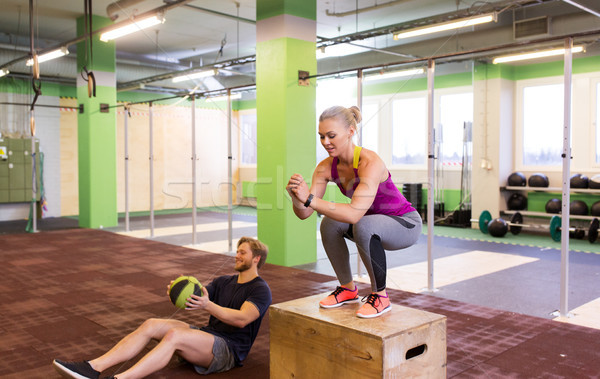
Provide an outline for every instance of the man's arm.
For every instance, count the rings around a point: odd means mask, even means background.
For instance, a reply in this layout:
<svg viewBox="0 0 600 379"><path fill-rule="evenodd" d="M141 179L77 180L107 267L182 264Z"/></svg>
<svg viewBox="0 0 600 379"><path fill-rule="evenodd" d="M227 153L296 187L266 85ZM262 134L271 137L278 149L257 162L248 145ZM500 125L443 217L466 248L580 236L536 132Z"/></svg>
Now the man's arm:
<svg viewBox="0 0 600 379"><path fill-rule="evenodd" d="M191 299L186 304L186 309L190 310L199 309L203 309L216 318L225 323L235 327L242 328L254 321L260 316L259 310L252 302L246 301L244 302L239 310L230 308L223 307L209 300L208 291L203 291L203 296L191 295Z"/></svg>
<svg viewBox="0 0 600 379"><path fill-rule="evenodd" d="M205 310L215 317L223 322L236 327L242 328L259 318L260 314L258 308L252 303L248 301L244 301L240 310L233 309L220 306L210 301L205 308Z"/></svg>

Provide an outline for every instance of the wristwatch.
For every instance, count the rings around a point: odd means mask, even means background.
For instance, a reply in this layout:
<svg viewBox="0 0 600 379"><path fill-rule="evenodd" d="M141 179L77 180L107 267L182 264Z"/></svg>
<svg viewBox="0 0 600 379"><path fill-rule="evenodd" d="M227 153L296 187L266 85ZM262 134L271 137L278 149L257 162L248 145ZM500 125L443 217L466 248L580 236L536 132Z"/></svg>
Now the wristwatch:
<svg viewBox="0 0 600 379"><path fill-rule="evenodd" d="M314 197L314 196L311 192L308 197L305 203L304 202L304 207L308 208L310 205Z"/></svg>

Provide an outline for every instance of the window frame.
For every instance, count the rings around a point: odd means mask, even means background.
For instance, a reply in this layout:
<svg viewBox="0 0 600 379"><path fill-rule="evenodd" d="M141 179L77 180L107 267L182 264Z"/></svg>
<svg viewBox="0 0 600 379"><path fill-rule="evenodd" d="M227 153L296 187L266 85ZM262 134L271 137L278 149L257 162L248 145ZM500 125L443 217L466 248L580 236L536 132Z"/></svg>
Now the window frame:
<svg viewBox="0 0 600 379"><path fill-rule="evenodd" d="M440 97L447 95L470 93L473 94L473 102L475 102L473 85L468 85L462 86L444 88L434 89L434 125L438 125L440 122L441 116ZM399 164L391 165L393 146L391 145L393 142L393 138L389 138L389 160L385 164L390 163L389 168L395 170L426 170L428 164L427 159L420 164ZM393 101L398 99L405 98L425 97L427 101L427 93L426 89L421 91L415 91L400 93L393 96L393 100L390 101L389 111L390 115L390 133L393 133L393 105ZM459 171L463 169L459 166L448 165L444 166L444 170L455 171ZM425 155L427 158L428 150L428 138L426 138L424 148ZM473 113L473 119L476 117ZM473 105L473 109L475 109L474 104Z"/></svg>
<svg viewBox="0 0 600 379"><path fill-rule="evenodd" d="M253 115L257 116L257 109L255 108L249 109L239 110L237 116L237 124L239 139L238 147L239 167L242 168L257 168L257 163L251 164L253 163L243 163L243 144L244 134L242 131L242 117L246 115ZM256 132L258 133L258 119L257 121L256 128L257 128ZM258 149L256 152L258 158ZM258 141L253 141L256 143Z"/></svg>
<svg viewBox="0 0 600 379"><path fill-rule="evenodd" d="M524 89L528 87L563 84L563 76L558 77L549 77L529 79L518 80L515 85L515 92L514 121L514 147L515 170L518 171L562 172L562 164L552 165L525 165L523 161L524 131Z"/></svg>
<svg viewBox="0 0 600 379"><path fill-rule="evenodd" d="M441 121L441 109L440 105L442 96L460 94L471 93L472 97L473 105L472 103L473 112L471 122L474 123L475 113L475 97L473 86L465 86L446 88L434 90L434 125L439 125ZM462 170L461 165L444 165L444 170L454 171L458 171Z"/></svg>

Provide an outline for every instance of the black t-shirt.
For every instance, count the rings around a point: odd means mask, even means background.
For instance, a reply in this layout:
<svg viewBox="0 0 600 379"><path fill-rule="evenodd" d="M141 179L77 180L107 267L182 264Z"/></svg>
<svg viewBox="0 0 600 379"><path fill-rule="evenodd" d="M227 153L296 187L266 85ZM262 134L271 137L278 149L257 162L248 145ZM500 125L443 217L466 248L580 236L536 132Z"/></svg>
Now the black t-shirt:
<svg viewBox="0 0 600 379"><path fill-rule="evenodd" d="M268 285L262 278L258 277L249 282L240 284L237 283L238 275L235 275L218 277L205 287L207 290L211 301L223 307L235 309L241 309L242 303L248 301L255 305L261 315L256 320L242 328L236 327L225 323L211 315L207 326L200 329L202 330L225 339L228 345L235 357L236 364L241 366L241 362L246 358L257 335L263 317L271 304L272 298L270 289Z"/></svg>

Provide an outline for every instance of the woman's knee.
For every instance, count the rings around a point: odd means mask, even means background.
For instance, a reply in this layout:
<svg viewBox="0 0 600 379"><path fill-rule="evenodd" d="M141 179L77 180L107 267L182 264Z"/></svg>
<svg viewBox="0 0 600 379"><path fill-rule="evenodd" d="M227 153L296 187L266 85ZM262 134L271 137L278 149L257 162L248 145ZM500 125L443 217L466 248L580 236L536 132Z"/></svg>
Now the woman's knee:
<svg viewBox="0 0 600 379"><path fill-rule="evenodd" d="M377 234L377 224L372 218L364 216L357 223L353 225L353 234L356 239L368 241L375 234Z"/></svg>
<svg viewBox="0 0 600 379"><path fill-rule="evenodd" d="M348 228L348 224L336 221L328 217L323 217L320 224L320 230L322 235L334 234L338 235L342 235L346 232Z"/></svg>

